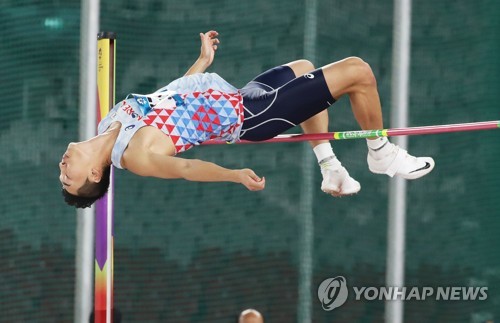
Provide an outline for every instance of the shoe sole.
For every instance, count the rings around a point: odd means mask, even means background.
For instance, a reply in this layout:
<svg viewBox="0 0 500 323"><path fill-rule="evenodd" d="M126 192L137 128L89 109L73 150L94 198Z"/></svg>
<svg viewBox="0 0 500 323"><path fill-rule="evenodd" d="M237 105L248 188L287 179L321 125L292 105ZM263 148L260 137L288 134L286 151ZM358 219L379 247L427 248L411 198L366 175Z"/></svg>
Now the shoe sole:
<svg viewBox="0 0 500 323"><path fill-rule="evenodd" d="M340 192L332 190L321 190L325 193L331 195L335 197L349 196L357 194L360 190L360 188L354 191L348 192Z"/></svg>

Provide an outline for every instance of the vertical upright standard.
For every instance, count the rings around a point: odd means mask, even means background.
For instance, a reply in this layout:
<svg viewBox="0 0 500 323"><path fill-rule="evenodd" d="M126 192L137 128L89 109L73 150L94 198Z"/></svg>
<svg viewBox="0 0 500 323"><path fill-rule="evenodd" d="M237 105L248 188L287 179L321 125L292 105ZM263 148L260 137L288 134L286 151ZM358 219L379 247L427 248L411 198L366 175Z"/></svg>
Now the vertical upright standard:
<svg viewBox="0 0 500 323"><path fill-rule="evenodd" d="M96 132L95 122L96 118L96 105L97 61L97 47L96 36L98 32L100 0L81 0L80 29L80 57L79 72L80 76L79 97L79 141L85 141L95 136ZM74 313L73 322L82 323L87 323L93 308L93 290L94 277L93 273L94 253L95 207L90 208L78 209L76 213L75 279Z"/></svg>
<svg viewBox="0 0 500 323"><path fill-rule="evenodd" d="M301 147L302 161L302 170L301 175L302 183L300 192L299 207L297 222L299 233L298 253L300 258L298 269L299 276L298 289L297 322L302 323L309 323L313 322L313 297L314 291L313 285L314 233L314 192L313 188L314 184L315 158L308 143L302 143ZM315 62L317 58L317 34L318 0L305 0L305 18L304 27L303 50L305 59Z"/></svg>
<svg viewBox="0 0 500 323"><path fill-rule="evenodd" d="M391 94L391 127L403 128L408 126L409 102L410 63L411 35L411 0L394 0L393 54ZM406 180L398 177L390 180L389 191L389 203L388 214L386 287L403 287L405 280L405 261L406 219L407 202L406 197L407 191ZM400 323L404 321L404 304L402 299L387 300L385 304L385 323ZM407 149L408 141L406 136L395 138L394 143L399 145L402 149Z"/></svg>
<svg viewBox="0 0 500 323"><path fill-rule="evenodd" d="M96 323L113 323L113 271L114 223L113 210L114 182L114 173L113 166L111 166L110 179L110 183L108 193L96 203L95 226L95 287L94 310ZM114 105L115 95L115 59L116 49L115 45L116 35L110 32L101 32L98 35L97 56L97 124L103 119Z"/></svg>

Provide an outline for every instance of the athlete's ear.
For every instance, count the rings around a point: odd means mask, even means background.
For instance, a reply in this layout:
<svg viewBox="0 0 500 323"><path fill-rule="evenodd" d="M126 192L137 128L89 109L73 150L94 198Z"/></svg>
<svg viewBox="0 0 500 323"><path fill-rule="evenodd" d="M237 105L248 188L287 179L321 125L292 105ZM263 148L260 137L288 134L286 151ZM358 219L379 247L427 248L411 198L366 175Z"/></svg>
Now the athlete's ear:
<svg viewBox="0 0 500 323"><path fill-rule="evenodd" d="M96 168L92 168L91 171L91 175L90 177L92 182L99 183L101 181L103 174L103 170L101 169Z"/></svg>

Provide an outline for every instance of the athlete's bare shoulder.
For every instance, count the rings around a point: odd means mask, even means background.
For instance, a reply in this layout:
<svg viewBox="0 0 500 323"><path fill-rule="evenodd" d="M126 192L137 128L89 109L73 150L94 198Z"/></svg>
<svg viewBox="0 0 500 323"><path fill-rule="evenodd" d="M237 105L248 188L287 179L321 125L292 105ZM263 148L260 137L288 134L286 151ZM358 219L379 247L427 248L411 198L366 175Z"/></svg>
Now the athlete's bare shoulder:
<svg viewBox="0 0 500 323"><path fill-rule="evenodd" d="M145 126L138 130L133 136L123 154L121 162L123 167L127 169L127 161L137 157L148 153L152 153L170 156L175 156L175 147L170 137L155 127Z"/></svg>

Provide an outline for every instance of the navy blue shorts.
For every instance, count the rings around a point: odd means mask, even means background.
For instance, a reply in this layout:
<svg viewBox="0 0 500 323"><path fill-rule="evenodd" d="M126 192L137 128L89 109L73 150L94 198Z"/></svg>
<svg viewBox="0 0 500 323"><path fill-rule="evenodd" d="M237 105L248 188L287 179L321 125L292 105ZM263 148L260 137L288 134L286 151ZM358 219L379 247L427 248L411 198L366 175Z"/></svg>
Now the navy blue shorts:
<svg viewBox="0 0 500 323"><path fill-rule="evenodd" d="M332 105L335 101L330 92L321 69L317 69L300 77L296 77L292 69L288 66L280 66L271 69L259 75L240 90L243 97L244 111L244 120L240 136L241 140L260 141L272 138L301 123Z"/></svg>

